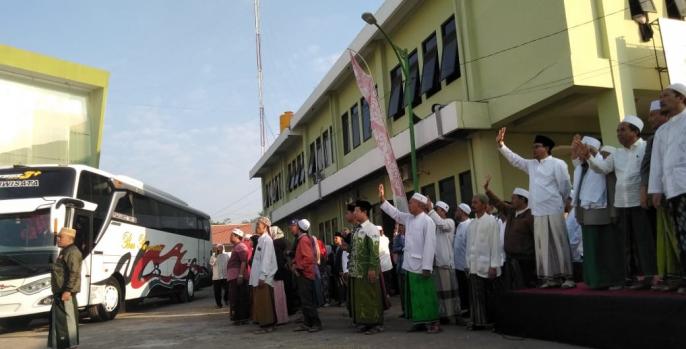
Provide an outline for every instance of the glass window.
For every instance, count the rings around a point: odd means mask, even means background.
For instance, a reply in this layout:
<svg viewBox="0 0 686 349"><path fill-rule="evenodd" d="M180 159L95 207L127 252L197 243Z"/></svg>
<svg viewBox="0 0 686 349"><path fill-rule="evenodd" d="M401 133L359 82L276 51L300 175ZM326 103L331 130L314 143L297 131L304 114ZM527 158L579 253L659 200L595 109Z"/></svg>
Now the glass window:
<svg viewBox="0 0 686 349"><path fill-rule="evenodd" d="M324 149L323 153L324 157L324 163L325 167L328 167L332 162L332 153L331 140L329 134L329 130L325 130L322 136L322 140Z"/></svg>
<svg viewBox="0 0 686 349"><path fill-rule="evenodd" d="M322 137L318 137L315 142L316 144L316 163L318 171L322 170L326 167L326 163L323 148L322 141Z"/></svg>
<svg viewBox="0 0 686 349"><path fill-rule="evenodd" d="M150 198L143 196L139 194L133 194L134 217L136 218L138 224L145 227L153 229L162 229L158 215L158 206L156 201Z"/></svg>
<svg viewBox="0 0 686 349"><path fill-rule="evenodd" d="M352 134L352 142L353 148L357 147L361 144L360 133L360 120L359 115L358 104L355 104L350 111L351 122Z"/></svg>
<svg viewBox="0 0 686 349"><path fill-rule="evenodd" d="M350 144L349 129L349 125L348 114L347 112L342 115L342 125L343 135L342 133L343 140L344 154L346 154L350 152Z"/></svg>
<svg viewBox="0 0 686 349"><path fill-rule="evenodd" d="M666 5L669 18L680 20L686 16L686 3L683 2L683 0L666 0Z"/></svg>
<svg viewBox="0 0 686 349"><path fill-rule="evenodd" d="M97 207L94 213L93 229L96 236L100 231L107 216L110 204L113 198L113 188L109 179L109 178L87 171L82 171L80 176L77 193L77 198L83 200L97 204Z"/></svg>
<svg viewBox="0 0 686 349"><path fill-rule="evenodd" d="M461 76L459 59L458 54L458 47L455 20L453 16L449 20L444 23L441 27L443 47L442 55L441 78L442 82L444 79L448 84Z"/></svg>
<svg viewBox="0 0 686 349"><path fill-rule="evenodd" d="M313 141L310 145L309 150L309 155L308 174L311 176L315 176L317 171L316 160L316 155L315 144Z"/></svg>
<svg viewBox="0 0 686 349"><path fill-rule="evenodd" d="M388 112L388 116L396 119L400 117L404 114L404 105L403 82L402 71L400 65L398 65L392 69L390 74L391 86L390 98L389 103Z"/></svg>
<svg viewBox="0 0 686 349"><path fill-rule="evenodd" d="M439 91L441 87L439 79L439 68L437 52L437 39L434 31L422 44L423 58L424 58L422 79L421 84L421 90L422 94L426 94L427 98Z"/></svg>
<svg viewBox="0 0 686 349"><path fill-rule="evenodd" d="M410 83L412 87L412 92L413 98L412 105L416 106L422 103L421 94L421 87L419 69L418 55L417 50L413 50L410 54L408 58L410 69Z"/></svg>
<svg viewBox="0 0 686 349"><path fill-rule="evenodd" d="M9 168L0 170L0 200L43 197L46 196L61 196L72 197L75 184L76 172L70 168Z"/></svg>
<svg viewBox="0 0 686 349"><path fill-rule="evenodd" d="M428 197L435 203L437 201L436 196L435 185L432 183L422 187L421 186L420 193Z"/></svg>
<svg viewBox="0 0 686 349"><path fill-rule="evenodd" d="M438 182L439 190L440 200L448 204L450 208L448 213L448 217L453 217L457 203L456 192L455 179L453 176L443 179Z"/></svg>
<svg viewBox="0 0 686 349"><path fill-rule="evenodd" d="M98 156L92 143L98 138L94 132L93 121L88 112L89 107L86 95L75 91L66 91L43 87L31 82L0 77L0 140L0 164L61 164L80 163L96 166Z"/></svg>
<svg viewBox="0 0 686 349"><path fill-rule="evenodd" d="M371 127L370 110L369 105L365 98L361 98L360 102L362 115L362 130L363 140L365 141L372 137L372 133Z"/></svg>
<svg viewBox="0 0 686 349"><path fill-rule="evenodd" d="M470 203L473 197L472 181L471 176L471 171L466 171L459 174L459 178L460 192L462 202Z"/></svg>
<svg viewBox="0 0 686 349"><path fill-rule="evenodd" d="M305 179L304 157L304 153L301 153L298 157L298 167L299 173L298 180L298 184L301 185L304 183Z"/></svg>

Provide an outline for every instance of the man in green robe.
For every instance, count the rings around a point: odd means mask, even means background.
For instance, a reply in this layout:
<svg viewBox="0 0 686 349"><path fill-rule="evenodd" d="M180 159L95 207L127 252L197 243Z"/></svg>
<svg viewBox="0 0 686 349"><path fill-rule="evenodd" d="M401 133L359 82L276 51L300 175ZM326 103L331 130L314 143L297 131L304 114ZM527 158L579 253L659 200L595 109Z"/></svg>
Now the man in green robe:
<svg viewBox="0 0 686 349"><path fill-rule="evenodd" d="M379 242L380 236L377 227L368 220L371 207L370 202L358 200L355 204L354 213L356 222L362 222L360 229L357 229L352 237L354 248L350 257L349 275L351 284L351 309L354 324L358 326L359 331L368 334L375 334L383 331L383 294L381 289L380 274Z"/></svg>

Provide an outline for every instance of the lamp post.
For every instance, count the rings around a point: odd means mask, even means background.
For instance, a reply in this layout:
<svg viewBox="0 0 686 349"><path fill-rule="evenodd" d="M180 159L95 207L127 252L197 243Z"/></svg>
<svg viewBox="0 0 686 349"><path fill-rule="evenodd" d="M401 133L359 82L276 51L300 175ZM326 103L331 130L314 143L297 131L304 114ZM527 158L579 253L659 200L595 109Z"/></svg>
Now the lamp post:
<svg viewBox="0 0 686 349"><path fill-rule="evenodd" d="M413 85L410 79L410 68L408 54L407 50L397 47L387 34L378 24L376 19L373 14L369 12L364 12L361 17L368 24L376 26L393 49L396 56L399 62L404 80L404 102L405 112L408 117L409 123L410 141L411 169L414 192L419 193L419 183L417 177L417 164L415 140L413 107L412 105L414 92L413 89Z"/></svg>

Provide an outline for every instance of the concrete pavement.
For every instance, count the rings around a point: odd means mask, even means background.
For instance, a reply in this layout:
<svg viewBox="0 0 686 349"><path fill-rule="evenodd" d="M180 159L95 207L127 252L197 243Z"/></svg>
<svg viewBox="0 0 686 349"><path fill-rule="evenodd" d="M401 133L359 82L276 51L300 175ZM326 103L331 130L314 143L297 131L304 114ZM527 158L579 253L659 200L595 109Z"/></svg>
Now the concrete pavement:
<svg viewBox="0 0 686 349"><path fill-rule="evenodd" d="M332 307L319 309L325 330L312 334L292 331L297 325L291 324L279 326L275 332L263 335L253 335L256 326L231 326L227 308L215 309L211 288L206 288L197 292L194 302L182 304L172 304L165 299L148 300L125 313L119 314L115 320L108 322L91 322L83 320L80 327L81 348L240 348L324 348L328 349L407 348L534 348L576 348L565 344L518 338L507 338L491 332L472 332L454 325L443 326L443 333L432 335L421 333L405 333L410 323L397 317L400 310L398 299L394 298L394 306L386 314L386 332L370 336L355 333L351 327L344 308ZM0 328L0 348L17 349L45 348L47 336L47 322L35 320L28 331L10 332Z"/></svg>

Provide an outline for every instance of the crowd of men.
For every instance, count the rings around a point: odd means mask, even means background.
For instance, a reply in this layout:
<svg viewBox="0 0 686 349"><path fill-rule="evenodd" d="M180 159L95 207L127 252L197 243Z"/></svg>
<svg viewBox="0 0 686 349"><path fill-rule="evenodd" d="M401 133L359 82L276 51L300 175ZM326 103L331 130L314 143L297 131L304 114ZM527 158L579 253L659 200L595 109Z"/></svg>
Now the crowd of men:
<svg viewBox="0 0 686 349"><path fill-rule="evenodd" d="M581 280L590 288L610 291L624 289L686 293L686 139L686 85L675 83L662 91L659 100L651 102L648 122L655 135L645 140L640 136L648 131L640 118L628 114L617 125L618 148L612 147L589 135L575 135L571 141L572 176L566 162L551 155L556 143L548 137L539 134L533 141L533 159L524 159L505 145L506 128L499 130L496 140L498 150L509 163L529 176L529 189L515 188L508 202L500 198L489 187L490 177L486 179L483 193L475 195L470 202L457 205L453 218L448 204L414 192L409 201L409 212L401 212L385 199L384 185L378 187L380 209L397 222L392 241L370 219L372 204L364 199L348 204L346 218L351 228L336 234L333 246L326 247L309 232L308 220L293 220L290 228L296 240L293 250L281 247L282 261L277 263L271 238L262 232L269 231L268 219L258 221L258 263L253 261L250 269L248 248L235 248L229 264L237 278L250 272L254 312L277 313L276 299L288 299L286 315L299 304L303 314L302 325L295 330L314 332L322 329L316 308L325 304L346 305L352 322L361 333L374 334L384 331L384 312L390 306L389 297L393 289L400 294L403 316L411 321L410 331L441 332L441 326L453 322L474 329L491 328L495 309L503 291L530 287L571 289ZM239 301L249 290L228 276L233 321L246 321L249 313ZM264 317L260 333L269 332L278 321L273 317ZM282 281L295 280L292 284L274 288L274 273L282 269ZM237 242L243 240L241 231L234 233ZM259 286L266 289L260 296ZM288 297L295 292L299 297Z"/></svg>
<svg viewBox="0 0 686 349"><path fill-rule="evenodd" d="M380 209L397 222L392 242L381 228L370 221L371 203L360 199L347 206L346 220L353 227L335 235L333 246L327 246L310 233L310 221L293 219L288 227L295 240L291 247L283 232L265 217L257 219L256 234L248 238L239 228L231 232L232 251L229 258L218 245L211 259L217 308L228 303L234 325L257 324L256 334L270 333L299 309L303 314L295 331L314 333L323 329L317 310L320 306L345 304L353 324L359 332L371 335L384 331L384 311L389 308L391 289L400 294L403 316L412 322L411 331L440 332L442 323L467 324L472 330L491 327L501 291L531 287L552 288L574 288L580 278L592 289L618 290L623 289L686 293L686 89L686 84L674 83L661 92L660 99L651 103L648 121L655 135L643 141L644 123L638 116L626 115L616 127L620 148L613 148L592 137L576 135L571 142L572 177L565 162L552 156L554 141L540 134L533 141L533 159L525 159L505 146L506 128L499 130L496 140L500 153L513 166L529 174L529 190L515 188L509 202L497 197L489 188L490 178L485 179L484 193L475 195L470 204L460 203L452 220L449 205L415 192L409 201L409 212L402 212L386 200L384 186L378 185ZM81 253L74 244L76 230L64 227L57 236L61 252L53 265L51 282L53 295L48 346L54 348L71 348L79 344L77 294L80 290ZM575 265L581 265L582 273L575 272Z"/></svg>

